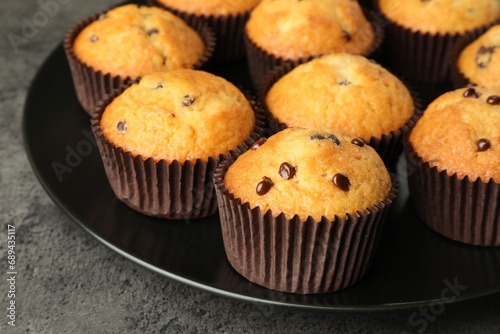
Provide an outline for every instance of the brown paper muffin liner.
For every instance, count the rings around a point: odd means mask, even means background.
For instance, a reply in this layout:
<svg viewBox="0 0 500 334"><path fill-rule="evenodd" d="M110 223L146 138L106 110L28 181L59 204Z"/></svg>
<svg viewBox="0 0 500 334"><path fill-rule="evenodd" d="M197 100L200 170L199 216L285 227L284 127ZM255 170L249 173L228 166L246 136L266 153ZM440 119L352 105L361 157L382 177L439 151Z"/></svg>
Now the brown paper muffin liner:
<svg viewBox="0 0 500 334"><path fill-rule="evenodd" d="M245 32L244 38L248 67L252 83L255 89L258 89L269 72L278 67L285 64L295 67L301 64L323 55L304 57L297 59L287 59L273 55L260 47L251 40ZM377 59L380 55L380 48L383 42L385 35L383 27L378 22L378 20L372 17L372 11L369 11L365 8L363 8L366 17L370 22L375 31L375 42L371 49L361 55L370 58Z"/></svg>
<svg viewBox="0 0 500 334"><path fill-rule="evenodd" d="M262 136L265 119L262 109L258 103L253 100L249 100L254 110L256 117L256 122L253 131L249 137L235 149L226 154L215 157L210 157L207 162L199 159L194 163L188 161L182 162L175 160L170 163L164 160L156 162L151 158L144 160L142 155L132 156L131 152L125 152L121 147L117 147L103 136L100 126L101 116L106 107L119 95L124 91L124 87L105 97L99 102L91 119L92 130L96 139L110 185L118 199L133 209L146 215L172 219L191 219L202 218L214 214L217 210L217 204L213 182L213 174L218 162L233 156L237 156L248 149L256 140Z"/></svg>
<svg viewBox="0 0 500 334"><path fill-rule="evenodd" d="M472 82L462 73L458 67L458 60L463 49L473 42L473 41L462 41L458 42L454 49L452 59L450 70L450 81L454 89L465 87L467 85L472 84Z"/></svg>
<svg viewBox="0 0 500 334"><path fill-rule="evenodd" d="M436 84L444 83L449 81L450 69L453 61L453 57L457 44L462 43L468 44L485 32L491 26L498 23L498 21L482 26L464 33L446 34L438 34L424 33L406 28L392 21L381 12L378 5L378 0L373 0L373 7L378 11L380 20L379 24L385 27L385 38L383 48L385 61L399 73L410 79L425 83Z"/></svg>
<svg viewBox="0 0 500 334"><path fill-rule="evenodd" d="M473 84L468 78L466 78L464 74L460 71L456 65L457 64L454 64L451 69L450 75L450 79L453 87L454 89L458 89Z"/></svg>
<svg viewBox="0 0 500 334"><path fill-rule="evenodd" d="M408 168L410 194L419 217L433 230L446 237L463 243L480 246L500 246L500 184L491 179L487 184L480 179L472 181L467 177L459 179L456 174L449 176L446 170L439 172L437 167L431 167L428 162L424 162L405 137L404 143Z"/></svg>
<svg viewBox="0 0 500 334"><path fill-rule="evenodd" d="M147 0L148 4L166 9L172 12L186 21L190 25L194 27L201 23L211 27L215 35L217 41L217 45L214 54L213 59L219 62L236 60L245 57L245 51L243 39L245 25L251 11L242 13L222 16L220 15L203 15L185 12L174 8L169 7L163 4L158 0Z"/></svg>
<svg viewBox="0 0 500 334"><path fill-rule="evenodd" d="M214 176L214 180L218 202L224 245L228 260L235 270L251 282L278 291L303 294L315 294L333 292L355 284L365 275L372 262L374 253L382 232L385 219L398 190L398 184L392 174L392 188L388 197L375 206L355 215L348 215L345 220L337 217L333 221L323 217L321 221L316 221L311 217L302 222L296 214L292 219L287 219L283 213L275 217L271 211L263 212L259 207L251 208L249 203L243 203L228 192L223 182L224 176L234 158L222 162L217 166Z"/></svg>
<svg viewBox="0 0 500 334"><path fill-rule="evenodd" d="M84 110L90 115L96 107L97 102L104 98L108 94L112 94L115 89L130 86L137 78L114 76L109 73L105 73L96 70L80 61L73 51L73 42L82 30L91 23L107 12L106 11L89 16L81 21L69 30L65 37L63 44L70 68L77 97ZM216 41L212 30L207 26L200 25L195 29L201 37L206 47L205 53L198 63L193 66L194 69L204 69L211 59L215 48Z"/></svg>
<svg viewBox="0 0 500 334"><path fill-rule="evenodd" d="M400 128L380 137L371 137L368 143L371 146L379 153L386 166L390 171L394 171L399 158L403 150L402 140L405 135L409 133L423 113L421 100L415 88L404 79L399 78L408 89L412 97L414 105L414 113L406 123ZM279 122L268 109L264 99L271 88L280 78L284 76L297 66L287 63L276 68L267 75L257 90L259 98L269 120L271 131L274 133L284 130L288 127L285 123Z"/></svg>

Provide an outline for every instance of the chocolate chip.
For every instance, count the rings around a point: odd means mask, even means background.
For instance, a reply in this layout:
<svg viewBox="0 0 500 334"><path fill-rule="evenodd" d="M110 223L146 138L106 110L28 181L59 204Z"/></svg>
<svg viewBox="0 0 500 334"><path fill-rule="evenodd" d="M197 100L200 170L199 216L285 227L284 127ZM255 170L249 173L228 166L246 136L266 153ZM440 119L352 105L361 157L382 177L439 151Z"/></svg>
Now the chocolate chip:
<svg viewBox="0 0 500 334"><path fill-rule="evenodd" d="M351 184L347 176L341 173L337 173L333 178L333 180L332 180L335 186L336 186L340 189L345 192L349 191L349 189Z"/></svg>
<svg viewBox="0 0 500 334"><path fill-rule="evenodd" d="M484 138L480 139L479 139L476 144L478 151L479 152L483 152L488 150L491 148L491 144L489 140Z"/></svg>
<svg viewBox="0 0 500 334"><path fill-rule="evenodd" d="M160 32L159 31L157 28L151 28L153 29L149 29L147 32L148 35L151 36Z"/></svg>
<svg viewBox="0 0 500 334"><path fill-rule="evenodd" d="M296 172L296 168L291 165L291 164L287 162L283 162L280 166L279 171L280 176L284 179L286 180L290 180L291 179L295 176Z"/></svg>
<svg viewBox="0 0 500 334"><path fill-rule="evenodd" d="M491 105L496 105L500 104L500 96L496 95L493 95L487 98L487 103Z"/></svg>
<svg viewBox="0 0 500 334"><path fill-rule="evenodd" d="M188 94L184 96L183 95L182 103L185 107L190 106L195 102L195 97L192 95Z"/></svg>
<svg viewBox="0 0 500 334"><path fill-rule="evenodd" d="M256 150L266 142L267 140L267 139L263 137L259 139L251 146L251 150Z"/></svg>
<svg viewBox="0 0 500 334"><path fill-rule="evenodd" d="M312 140L323 140L326 138L323 135L319 134L314 134L309 138Z"/></svg>
<svg viewBox="0 0 500 334"><path fill-rule="evenodd" d="M155 87L155 89L159 89L163 88L163 85L160 83L158 83Z"/></svg>
<svg viewBox="0 0 500 334"><path fill-rule="evenodd" d="M259 182L256 188L256 191L259 196L262 196L268 193L274 184L272 180L269 178L265 176L264 175L261 182Z"/></svg>
<svg viewBox="0 0 500 334"><path fill-rule="evenodd" d="M471 88L466 89L464 93L463 94L464 97L469 98L478 98L482 95L480 93L475 90L475 89L471 87Z"/></svg>
<svg viewBox="0 0 500 334"><path fill-rule="evenodd" d="M309 138L312 140L329 140L333 142L338 145L340 145L340 141L335 135L331 134L326 137L324 135L320 134L314 134Z"/></svg>
<svg viewBox="0 0 500 334"><path fill-rule="evenodd" d="M356 138L352 140L351 143L355 145L360 147L364 147L365 143L366 142L362 139L360 138Z"/></svg>
<svg viewBox="0 0 500 334"><path fill-rule="evenodd" d="M125 121L121 120L119 122L118 120L117 127L117 131L120 133L125 133L127 130L127 126Z"/></svg>
<svg viewBox="0 0 500 334"><path fill-rule="evenodd" d="M486 68L491 60L492 56L495 51L495 46L491 47L487 47L481 46L477 51L475 60L476 64L479 68Z"/></svg>
<svg viewBox="0 0 500 334"><path fill-rule="evenodd" d="M94 34L93 33L90 37L90 41L93 43L97 42L99 40L98 36L97 36Z"/></svg>
<svg viewBox="0 0 500 334"><path fill-rule="evenodd" d="M168 61L168 57L165 56L163 60L163 64L166 66Z"/></svg>
<svg viewBox="0 0 500 334"><path fill-rule="evenodd" d="M351 84L351 82L345 79L341 81L338 83L338 84L342 86L346 86Z"/></svg>
<svg viewBox="0 0 500 334"><path fill-rule="evenodd" d="M347 41L349 42L351 40L351 36L350 33L345 30L342 30L343 38Z"/></svg>
<svg viewBox="0 0 500 334"><path fill-rule="evenodd" d="M333 142L338 145L340 145L340 141L335 135L331 134L326 138L329 140Z"/></svg>

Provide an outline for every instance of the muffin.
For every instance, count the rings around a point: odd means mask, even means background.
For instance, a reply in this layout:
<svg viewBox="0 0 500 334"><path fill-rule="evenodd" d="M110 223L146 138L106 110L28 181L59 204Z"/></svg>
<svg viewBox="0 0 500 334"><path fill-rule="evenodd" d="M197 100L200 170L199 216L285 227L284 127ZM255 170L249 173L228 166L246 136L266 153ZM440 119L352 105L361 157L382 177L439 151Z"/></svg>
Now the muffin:
<svg viewBox="0 0 500 334"><path fill-rule="evenodd" d="M387 211L395 197L396 187L378 154L370 146L360 146L357 140L334 129L312 129L290 128L273 135L266 141L260 140L233 162L233 159L221 162L216 170L214 178L219 205L224 244L227 256L233 268L250 281L274 290L303 294L333 292L358 282L366 272L371 262Z"/></svg>
<svg viewBox="0 0 500 334"><path fill-rule="evenodd" d="M500 25L496 25L488 30L486 33L469 45L465 47L458 57L455 67L455 76L453 82L456 87L462 87L467 83L472 83L486 87L495 87L500 86Z"/></svg>
<svg viewBox="0 0 500 334"><path fill-rule="evenodd" d="M342 52L365 55L372 55L380 44L382 35L378 35L376 30L364 15L363 11L357 1L345 0L263 0L252 12L245 28L248 64L253 84L257 86L263 78L266 73L275 67L286 62L291 62L297 65L318 56L335 52Z"/></svg>
<svg viewBox="0 0 500 334"><path fill-rule="evenodd" d="M114 98L109 98L100 105L101 113L95 113L92 119L93 130L98 142L108 179L117 197L130 207L147 215L176 219L200 218L215 213L217 205L213 193L212 174L218 161L232 154L236 154L251 144L261 131L262 115L257 120L253 109L259 112L254 102L249 102L237 88L224 79L202 71L181 69L154 73L146 76Z"/></svg>
<svg viewBox="0 0 500 334"><path fill-rule="evenodd" d="M457 43L468 42L473 40L500 18L500 2L493 0L466 0L462 1L446 0L423 1L419 0L409 0L402 2L398 0L377 0L376 4L386 23L386 34L384 47L388 64L397 71L412 79L428 83L444 83L448 78L451 58Z"/></svg>
<svg viewBox="0 0 500 334"><path fill-rule="evenodd" d="M181 19L171 13L161 9L153 7L139 6L130 4L118 7L101 14L94 15L84 20L71 29L66 37L64 45L71 68L74 82L78 97L86 112L91 113L97 101L105 95L125 84L129 84L136 79L157 71L184 68L198 68L205 64L213 50L214 39L209 28L200 27L199 33L191 28Z"/></svg>
<svg viewBox="0 0 500 334"><path fill-rule="evenodd" d="M395 76L379 65L370 61L362 56L339 53L324 56L298 66L285 74L285 69L275 70L268 78L260 94L265 97L265 105L273 118L280 124L277 128L292 127L314 128L319 127L335 127L354 137L358 137L375 148L381 155L388 165L394 165L402 149L401 140L403 135L409 131L420 114L416 107L419 103L417 98L413 98L407 87ZM271 88L265 93L267 87Z"/></svg>
<svg viewBox="0 0 500 334"><path fill-rule="evenodd" d="M213 0L209 1L203 0L189 0L185 1L171 0L148 0L150 4L168 9L181 17L193 27L200 23L209 25L213 30L216 36L217 44L214 54L214 59L220 61L233 60L244 57L245 52L243 43L244 27L250 12L261 0Z"/></svg>
<svg viewBox="0 0 500 334"><path fill-rule="evenodd" d="M437 232L452 239L470 244L486 246L500 246L500 215L499 194L500 170L500 88L467 87L444 94L431 103L412 131L406 144L407 159L409 163L409 179L410 191L417 211L424 222Z"/></svg>

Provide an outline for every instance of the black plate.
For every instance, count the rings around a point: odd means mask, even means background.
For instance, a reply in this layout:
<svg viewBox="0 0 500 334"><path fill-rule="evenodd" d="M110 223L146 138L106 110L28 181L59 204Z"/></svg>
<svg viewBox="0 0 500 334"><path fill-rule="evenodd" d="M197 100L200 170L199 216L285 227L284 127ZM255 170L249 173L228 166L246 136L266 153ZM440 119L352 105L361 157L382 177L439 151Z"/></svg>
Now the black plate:
<svg viewBox="0 0 500 334"><path fill-rule="evenodd" d="M99 241L131 260L169 278L218 294L239 299L314 310L339 311L374 311L416 307L440 300L448 302L469 300L500 292L500 248L487 248L468 246L447 239L433 232L419 221L408 199L408 191L404 175L404 161L399 166L401 189L371 270L363 280L354 286L336 293L319 295L297 295L275 292L250 283L234 271L227 260L224 252L218 216L188 222L157 219L144 216L128 208L115 198L105 176L98 150L91 136L88 117L79 106L73 88L70 73L62 47L60 45L45 62L32 84L25 106L23 127L25 146L34 171L41 183L53 200L81 226ZM250 87L244 62L237 62L212 69L217 73L245 87ZM419 87L427 101L440 92L442 87ZM455 283L461 286L454 290L448 286Z"/></svg>

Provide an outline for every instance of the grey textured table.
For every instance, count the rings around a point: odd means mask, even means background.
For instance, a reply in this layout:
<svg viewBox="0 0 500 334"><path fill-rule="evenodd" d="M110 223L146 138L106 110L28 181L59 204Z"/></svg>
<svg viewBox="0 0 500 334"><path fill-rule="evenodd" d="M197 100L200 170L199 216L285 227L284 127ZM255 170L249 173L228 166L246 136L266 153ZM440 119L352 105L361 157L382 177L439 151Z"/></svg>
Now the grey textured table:
<svg viewBox="0 0 500 334"><path fill-rule="evenodd" d="M321 332L344 333L411 333L423 327L410 321L413 310L386 313L364 314L316 314L247 303L214 295L168 280L125 259L99 243L81 229L52 202L39 184L32 172L23 149L21 124L26 93L32 79L43 61L62 39L65 31L79 19L117 3L116 0L86 1L66 0L4 1L0 2L1 21L0 58L0 151L2 158L0 166L0 205L1 209L0 254L0 292L1 307L0 333L212 333ZM500 296L496 295L464 304L448 305L442 314L428 322L427 333L500 333ZM15 225L17 238L16 327L7 324L8 291L7 276L7 224ZM50 17L41 14L43 4L49 4ZM36 23L35 29L29 30L27 22Z"/></svg>

